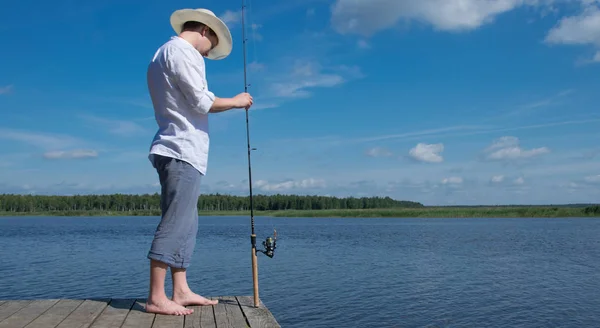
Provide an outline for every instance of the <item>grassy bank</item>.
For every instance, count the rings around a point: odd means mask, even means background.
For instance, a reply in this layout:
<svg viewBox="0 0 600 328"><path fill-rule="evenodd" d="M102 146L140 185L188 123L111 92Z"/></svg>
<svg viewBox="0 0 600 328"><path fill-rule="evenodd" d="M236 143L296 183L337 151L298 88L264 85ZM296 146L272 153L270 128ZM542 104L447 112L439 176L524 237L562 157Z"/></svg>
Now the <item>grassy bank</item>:
<svg viewBox="0 0 600 328"><path fill-rule="evenodd" d="M342 217L377 218L375 217L406 218L416 217L423 218L488 218L495 217L518 218L553 217L600 217L600 206L576 207L524 206L516 206L514 207L435 207L413 208L371 209L357 209L345 210L341 209L327 210L292 210L270 211L255 211L255 216L286 217L319 217L323 218ZM0 216L159 216L161 211L53 211L51 212L0 212ZM250 211L199 211L200 216L250 216Z"/></svg>
<svg viewBox="0 0 600 328"><path fill-rule="evenodd" d="M281 216L290 217L371 217L426 218L490 218L495 217L516 218L539 217L591 217L595 216L600 217L600 210L585 210L585 208L551 207L426 207L424 208L375 209L359 210L333 210L311 211L297 211L293 210L276 212L271 215L277 217Z"/></svg>

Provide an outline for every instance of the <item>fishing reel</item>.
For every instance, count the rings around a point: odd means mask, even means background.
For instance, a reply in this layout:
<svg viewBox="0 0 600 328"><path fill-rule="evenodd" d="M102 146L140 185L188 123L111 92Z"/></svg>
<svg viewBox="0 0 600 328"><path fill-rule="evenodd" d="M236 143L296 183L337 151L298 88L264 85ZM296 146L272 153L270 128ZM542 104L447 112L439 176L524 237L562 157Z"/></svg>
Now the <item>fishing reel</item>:
<svg viewBox="0 0 600 328"><path fill-rule="evenodd" d="M265 249L263 250L256 249L256 253L260 252L264 254L270 258L273 258L275 249L276 249L276 244L277 234L275 229L274 231L274 237L267 237L262 243L262 244Z"/></svg>

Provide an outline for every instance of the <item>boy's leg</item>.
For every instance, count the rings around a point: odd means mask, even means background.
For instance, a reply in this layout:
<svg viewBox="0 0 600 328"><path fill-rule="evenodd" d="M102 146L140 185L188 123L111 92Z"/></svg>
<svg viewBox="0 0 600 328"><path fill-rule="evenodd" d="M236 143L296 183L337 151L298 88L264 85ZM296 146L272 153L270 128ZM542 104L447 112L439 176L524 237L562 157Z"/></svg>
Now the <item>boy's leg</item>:
<svg viewBox="0 0 600 328"><path fill-rule="evenodd" d="M168 314L190 314L194 312L168 299L164 290L164 284L167 268L176 269L184 269L188 267L195 242L197 230L197 207L201 174L186 162L166 157L156 156L154 163L160 178L161 188L161 204L162 214L161 221L156 230L148 257L151 261L151 280L147 308L148 312ZM192 236L194 243L186 243Z"/></svg>
<svg viewBox="0 0 600 328"><path fill-rule="evenodd" d="M150 265L150 290L147 302L146 303L146 312L169 315L189 315L193 313L193 309L188 309L176 303L168 298L165 292L164 284L168 267L166 264L152 259Z"/></svg>
<svg viewBox="0 0 600 328"><path fill-rule="evenodd" d="M173 301L183 306L192 305L214 305L219 302L215 300L209 300L193 292L188 286L186 272L186 268L171 268L173 285ZM191 258L193 249L194 249L198 227L197 219L191 230L186 241L186 246L183 248L188 251L183 256ZM195 218L198 218L197 206L194 211Z"/></svg>

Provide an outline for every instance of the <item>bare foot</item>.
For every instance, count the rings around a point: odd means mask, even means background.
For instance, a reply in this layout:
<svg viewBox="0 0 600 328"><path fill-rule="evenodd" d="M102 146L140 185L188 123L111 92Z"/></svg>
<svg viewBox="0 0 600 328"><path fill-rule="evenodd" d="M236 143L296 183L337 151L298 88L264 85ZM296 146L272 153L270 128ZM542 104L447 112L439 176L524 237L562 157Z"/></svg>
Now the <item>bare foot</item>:
<svg viewBox="0 0 600 328"><path fill-rule="evenodd" d="M175 292L173 296L173 301L178 304L182 306L194 305L203 306L210 305L214 305L218 304L218 300L209 300L195 293L190 290L186 292Z"/></svg>
<svg viewBox="0 0 600 328"><path fill-rule="evenodd" d="M149 299L148 300L145 308L146 312L151 313L169 315L178 315L176 316L185 315L190 315L193 313L193 309L189 309L167 298L163 299L165 300L153 301Z"/></svg>

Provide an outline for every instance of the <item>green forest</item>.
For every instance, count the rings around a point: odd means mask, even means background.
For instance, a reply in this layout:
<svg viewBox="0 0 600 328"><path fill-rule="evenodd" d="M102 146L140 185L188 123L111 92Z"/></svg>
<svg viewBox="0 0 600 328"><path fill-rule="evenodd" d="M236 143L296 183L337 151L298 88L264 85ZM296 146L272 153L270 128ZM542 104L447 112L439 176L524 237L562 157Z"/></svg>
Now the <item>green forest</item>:
<svg viewBox="0 0 600 328"><path fill-rule="evenodd" d="M276 217L351 217L440 218L539 217L600 217L600 205L590 204L542 205L446 206L425 206L419 202L395 200L389 197L350 197L344 198L321 196L279 195L254 195L254 209L257 215ZM59 196L0 194L0 215L7 216L45 215L56 216L161 216L160 195L156 193L140 195L120 194ZM199 196L198 204L199 216L227 216L250 215L249 197L218 194L208 194Z"/></svg>
<svg viewBox="0 0 600 328"><path fill-rule="evenodd" d="M160 194L153 194L134 195L120 194L98 195L51 196L39 195L24 195L4 194L0 195L0 212L13 213L27 213L77 211L100 211L121 212L144 211L152 212L160 211ZM335 197L315 196L283 195L253 195L254 209L258 211L305 210L358 209L393 208L418 208L424 206L418 202L400 201L388 197L340 198ZM248 211L250 207L249 197L217 194L208 194L199 196L198 210L214 212L225 211Z"/></svg>

